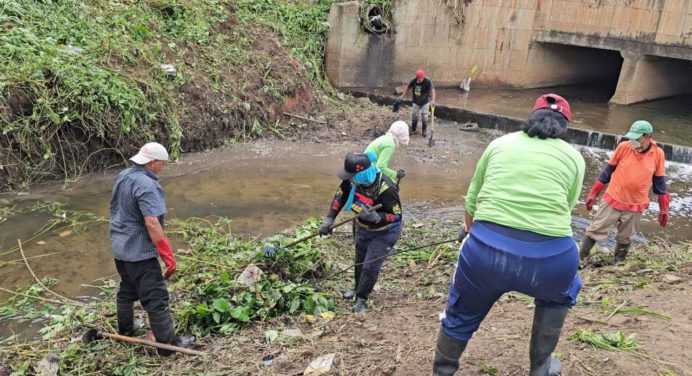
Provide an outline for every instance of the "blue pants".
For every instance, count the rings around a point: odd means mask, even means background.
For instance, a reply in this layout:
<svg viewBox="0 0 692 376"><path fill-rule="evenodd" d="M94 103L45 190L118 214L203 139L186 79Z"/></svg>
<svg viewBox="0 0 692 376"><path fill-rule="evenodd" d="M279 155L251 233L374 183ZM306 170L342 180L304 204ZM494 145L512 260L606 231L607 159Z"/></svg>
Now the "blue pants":
<svg viewBox="0 0 692 376"><path fill-rule="evenodd" d="M449 291L449 299L445 317L442 321L442 330L449 336L457 340L466 341L470 339L497 299L506 292L515 291L534 297L536 306L553 308L574 306L581 287L581 282L577 274L579 258L579 253L575 242L571 237L557 238L514 229L488 222L476 221L472 226L470 233L461 245L456 272Z"/></svg>
<svg viewBox="0 0 692 376"><path fill-rule="evenodd" d="M382 231L372 231L362 228L358 228L356 232L356 244L355 261L356 265L354 269L355 285L355 290L357 298L367 299L372 291L376 283L384 261L393 249L401 233L403 225L400 223L396 223L391 227Z"/></svg>

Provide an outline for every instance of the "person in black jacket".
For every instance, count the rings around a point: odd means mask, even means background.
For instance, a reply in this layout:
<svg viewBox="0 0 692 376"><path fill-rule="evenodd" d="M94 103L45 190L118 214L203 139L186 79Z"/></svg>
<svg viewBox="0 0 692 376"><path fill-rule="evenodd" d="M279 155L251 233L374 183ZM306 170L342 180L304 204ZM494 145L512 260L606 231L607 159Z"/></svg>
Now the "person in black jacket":
<svg viewBox="0 0 692 376"><path fill-rule="evenodd" d="M410 81L404 92L398 99L400 101L405 98L410 89L412 92L412 100L413 104L412 111L412 117L411 134L415 134L416 132L418 122L419 112L422 114L422 136L426 137L427 126L429 122L429 117L430 107L435 105L436 94L433 82L427 78L423 70L417 70L415 76L415 78Z"/></svg>
<svg viewBox="0 0 692 376"><path fill-rule="evenodd" d="M402 211L397 186L391 179L384 175L380 171L371 161L377 157L372 153L350 153L345 157L344 168L337 173L342 182L333 199L330 208L319 229L320 236L329 234L335 219L339 212L343 209L357 213L355 244L355 288L344 293L344 298L356 298L355 304L352 308L352 312L363 312L367 307L367 300L376 283L385 258L390 254L402 231ZM378 204L382 206L377 209L370 209Z"/></svg>

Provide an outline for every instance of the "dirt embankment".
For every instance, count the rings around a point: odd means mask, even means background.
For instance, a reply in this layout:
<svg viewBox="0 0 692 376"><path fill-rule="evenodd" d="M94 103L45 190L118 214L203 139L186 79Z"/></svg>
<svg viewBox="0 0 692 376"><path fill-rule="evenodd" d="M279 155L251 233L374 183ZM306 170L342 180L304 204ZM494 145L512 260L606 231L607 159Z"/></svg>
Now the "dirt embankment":
<svg viewBox="0 0 692 376"><path fill-rule="evenodd" d="M324 82L318 56L328 5L260 2L256 5L213 0L204 0L197 3L144 2L120 6L109 3L79 4L69 2L54 10L39 1L29 1L1 10L8 20L7 27L12 36L2 41L0 76L6 81L0 88L0 118L4 124L0 140L0 190L26 190L34 182L46 179L74 179L89 172L123 162L148 140L156 140L166 145L174 156L182 152L201 151L228 143L243 142L262 137L289 139L350 137L363 129L388 126L389 121L378 122L380 111L334 91ZM287 47L306 33L302 28L316 29L298 52ZM43 44L31 45L42 38Z"/></svg>

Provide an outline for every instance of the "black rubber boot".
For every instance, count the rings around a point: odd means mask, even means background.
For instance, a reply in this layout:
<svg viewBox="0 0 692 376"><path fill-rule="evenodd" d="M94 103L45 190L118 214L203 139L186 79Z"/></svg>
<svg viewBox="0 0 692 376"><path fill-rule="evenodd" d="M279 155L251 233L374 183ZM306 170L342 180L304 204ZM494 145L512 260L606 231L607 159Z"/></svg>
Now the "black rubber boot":
<svg viewBox="0 0 692 376"><path fill-rule="evenodd" d="M149 316L150 326L157 342L162 343L170 344L181 347L189 347L196 341L194 336L179 338L175 335L175 328L173 320L169 310L166 309L162 311L148 313ZM173 354L172 351L161 349L157 349L159 355L166 356Z"/></svg>
<svg viewBox="0 0 692 376"><path fill-rule="evenodd" d="M615 248L614 257L614 263L618 264L617 263L625 261L626 258L631 244L625 244L617 243Z"/></svg>
<svg viewBox="0 0 692 376"><path fill-rule="evenodd" d="M436 349L433 366L433 376L451 376L458 370L460 358L467 345L468 341L461 341L453 339L447 335L440 329L438 336Z"/></svg>
<svg viewBox="0 0 692 376"><path fill-rule="evenodd" d="M343 293L343 297L346 299L352 299L356 296L356 292L358 289L358 283L361 277L363 266L364 265L356 265L354 268L354 276L355 284L354 289L348 290Z"/></svg>
<svg viewBox="0 0 692 376"><path fill-rule="evenodd" d="M585 235L581 242L579 252L580 250L580 260L583 261L587 259L590 255L590 253L592 249L596 243L596 241L588 236Z"/></svg>
<svg viewBox="0 0 692 376"><path fill-rule="evenodd" d="M412 119L411 131L410 132L411 134L415 134L417 129L418 120L416 119Z"/></svg>
<svg viewBox="0 0 692 376"><path fill-rule="evenodd" d="M134 304L131 302L117 302L117 315L116 313L118 324L118 333L130 337L134 335Z"/></svg>
<svg viewBox="0 0 692 376"><path fill-rule="evenodd" d="M427 129L428 123L427 121L423 121L422 124L422 137L427 137Z"/></svg>
<svg viewBox="0 0 692 376"><path fill-rule="evenodd" d="M356 299L356 303L354 304L352 308L352 312L356 313L360 313L366 311L367 307L367 299L366 299L358 297Z"/></svg>
<svg viewBox="0 0 692 376"><path fill-rule="evenodd" d="M372 276L368 274L361 274L359 281L357 285L356 294L356 299L361 298L367 300L372 292L377 281L377 279Z"/></svg>
<svg viewBox="0 0 692 376"><path fill-rule="evenodd" d="M554 351L559 340L560 334L569 308L555 308L535 307L530 346L530 376L552 376L560 374L562 364L557 358L551 357L552 352Z"/></svg>

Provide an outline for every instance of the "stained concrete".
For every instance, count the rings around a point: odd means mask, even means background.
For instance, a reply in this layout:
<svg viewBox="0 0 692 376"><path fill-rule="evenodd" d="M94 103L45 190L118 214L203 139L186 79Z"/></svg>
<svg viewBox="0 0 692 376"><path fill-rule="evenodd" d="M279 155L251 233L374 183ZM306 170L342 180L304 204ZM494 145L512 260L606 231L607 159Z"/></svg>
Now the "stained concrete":
<svg viewBox="0 0 692 376"><path fill-rule="evenodd" d="M476 0L461 7L463 22L439 0L393 0L393 31L385 42L392 61L379 60L373 67L373 41L359 26L360 4L356 1L333 4L329 19L331 28L327 48L327 72L333 84L339 87L366 87L377 76L377 86L383 87L406 82L416 69L424 68L438 86L458 86L475 65L478 69L472 85L476 87L518 87L527 88L602 79L605 73L609 73L608 79L628 81L618 86L614 102L626 104L634 102L690 92L690 85L650 89L647 95L641 96L641 88L649 85L646 71L657 71L669 75L692 74L684 65L671 69L639 61L635 64L625 58L612 65L613 59L619 60L617 54L655 56L681 60L692 60L692 0L631 0L625 1L603 0L482 0ZM655 81L674 81L675 77L661 80L660 74ZM584 54L583 47L591 49L592 55Z"/></svg>

